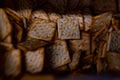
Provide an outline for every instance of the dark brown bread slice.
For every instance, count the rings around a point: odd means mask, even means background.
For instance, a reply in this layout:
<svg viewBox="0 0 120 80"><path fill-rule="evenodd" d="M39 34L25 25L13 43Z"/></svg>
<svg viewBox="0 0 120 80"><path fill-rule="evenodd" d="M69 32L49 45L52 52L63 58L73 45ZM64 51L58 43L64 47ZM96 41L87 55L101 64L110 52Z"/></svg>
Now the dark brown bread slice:
<svg viewBox="0 0 120 80"><path fill-rule="evenodd" d="M11 33L12 27L8 19L6 14L5 14L4 10L0 8L0 21L1 19L0 24L0 40L3 40L4 39Z"/></svg>
<svg viewBox="0 0 120 80"><path fill-rule="evenodd" d="M5 75L10 76L18 76L21 72L21 54L20 50L16 49L13 49L13 50L7 53L6 52L5 59Z"/></svg>
<svg viewBox="0 0 120 80"><path fill-rule="evenodd" d="M93 21L92 25L91 30L93 33L98 32L101 28L105 26L108 27L110 24L111 19L112 21L112 13L111 12L107 12L102 14L101 14L97 16L93 17Z"/></svg>
<svg viewBox="0 0 120 80"><path fill-rule="evenodd" d="M37 22L36 24L35 22L33 26L32 24L32 27L28 33L28 36L32 38L39 39L47 41L51 41L55 33L56 28L56 24L53 22L44 22L46 23Z"/></svg>
<svg viewBox="0 0 120 80"><path fill-rule="evenodd" d="M41 40L30 38L28 39L24 42L18 43L17 46L18 48L24 51L28 51L35 50L39 48L47 45L49 43Z"/></svg>
<svg viewBox="0 0 120 80"><path fill-rule="evenodd" d="M71 63L69 63L69 67L71 71L75 70L77 68L79 64L81 52L80 51L78 52L74 52L72 56Z"/></svg>
<svg viewBox="0 0 120 80"><path fill-rule="evenodd" d="M120 61L120 53L114 52L108 52L106 56L107 62L107 66L108 64L107 69L108 71L117 72L115 73L120 73L120 63L119 65Z"/></svg>
<svg viewBox="0 0 120 80"><path fill-rule="evenodd" d="M37 73L42 71L43 70L44 62L44 57L45 53L44 52L44 48L40 48L35 51L29 51L25 53L25 58L26 66L26 70L31 73Z"/></svg>
<svg viewBox="0 0 120 80"><path fill-rule="evenodd" d="M58 38L61 39L80 39L80 31L79 24L78 20L74 19L70 19L62 18L64 19L59 19L57 23L58 25Z"/></svg>
<svg viewBox="0 0 120 80"><path fill-rule="evenodd" d="M70 63L71 61L69 53L66 42L61 40L56 40L55 42L46 48L46 55L45 64L47 68L52 69L50 68L54 69L64 65Z"/></svg>
<svg viewBox="0 0 120 80"><path fill-rule="evenodd" d="M119 42L120 38L120 31L114 31L112 32L111 32L109 37L108 40L108 46L107 51L111 51L120 52L120 45L119 47L120 43L120 40Z"/></svg>

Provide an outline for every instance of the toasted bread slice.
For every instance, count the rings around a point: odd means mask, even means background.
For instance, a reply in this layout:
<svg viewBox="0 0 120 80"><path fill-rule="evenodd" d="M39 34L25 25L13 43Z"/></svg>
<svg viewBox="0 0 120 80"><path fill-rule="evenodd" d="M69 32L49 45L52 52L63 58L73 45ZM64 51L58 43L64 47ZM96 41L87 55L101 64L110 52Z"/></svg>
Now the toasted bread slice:
<svg viewBox="0 0 120 80"><path fill-rule="evenodd" d="M84 50L82 51L86 50L84 51L88 51L89 54L90 52L90 34L86 33L82 33L82 39L80 40L69 40L69 45L71 49L71 50L76 52L77 51Z"/></svg>
<svg viewBox="0 0 120 80"><path fill-rule="evenodd" d="M101 28L105 26L108 27L110 24L111 19L112 21L112 13L111 12L107 12L105 13L104 13L100 15L93 17L93 21L92 25L91 30L93 33L98 32Z"/></svg>
<svg viewBox="0 0 120 80"><path fill-rule="evenodd" d="M116 1L114 0L94 0L93 3L93 8L95 12L95 14L100 14L108 11L115 12L117 11ZM119 1L120 0L118 0L118 1ZM91 0L91 2L92 2L92 1Z"/></svg>
<svg viewBox="0 0 120 80"><path fill-rule="evenodd" d="M84 19L84 27L85 31L86 31L90 30L92 23L92 15L90 14L85 14L83 15Z"/></svg>
<svg viewBox="0 0 120 80"><path fill-rule="evenodd" d="M53 37L56 29L56 24L54 22L50 22L42 23L37 22L37 24L36 22L33 26L32 24L33 28L29 30L31 31L28 32L28 36L32 38L40 39L43 40L48 41L52 40Z"/></svg>
<svg viewBox="0 0 120 80"><path fill-rule="evenodd" d="M10 76L18 76L21 72L21 54L20 50L16 49L14 49L10 52L6 53L5 60L5 75Z"/></svg>
<svg viewBox="0 0 120 80"><path fill-rule="evenodd" d="M61 15L57 13L53 12L49 12L48 14L50 21L55 22L56 23L58 19L62 18L61 17Z"/></svg>
<svg viewBox="0 0 120 80"><path fill-rule="evenodd" d="M25 53L25 58L26 66L26 70L31 73L37 73L42 71L43 70L44 62L44 57L45 53L44 52L44 48L39 48L38 50L34 51L29 51Z"/></svg>
<svg viewBox="0 0 120 80"><path fill-rule="evenodd" d="M49 20L49 18L47 14L44 10L40 9L38 10L33 11L32 16L31 14L31 19L32 21L39 20Z"/></svg>
<svg viewBox="0 0 120 80"><path fill-rule="evenodd" d="M120 54L116 52L108 52L106 56L107 62L107 66L108 64L107 69L109 71L120 73L120 63L119 65L120 61Z"/></svg>
<svg viewBox="0 0 120 80"><path fill-rule="evenodd" d="M0 25L0 40L3 40L4 39L11 33L12 27L8 19L6 14L5 13L3 9L0 9L0 20L1 18Z"/></svg>
<svg viewBox="0 0 120 80"><path fill-rule="evenodd" d="M70 63L71 61L69 53L66 42L61 40L56 40L55 42L46 48L46 57L45 64L47 68L54 69L64 65Z"/></svg>
<svg viewBox="0 0 120 80"><path fill-rule="evenodd" d="M18 48L24 51L28 51L35 50L39 48L47 45L49 43L41 40L30 38L24 42L18 43L17 46Z"/></svg>
<svg viewBox="0 0 120 80"><path fill-rule="evenodd" d="M73 53L71 61L71 63L69 63L69 67L71 71L76 69L78 67L80 59L81 52L80 51L78 52Z"/></svg>
<svg viewBox="0 0 120 80"><path fill-rule="evenodd" d="M63 18L65 19L59 19L57 23L58 25L58 38L61 39L80 39L80 31L79 27L78 20L72 19L67 19Z"/></svg>
<svg viewBox="0 0 120 80"><path fill-rule="evenodd" d="M120 52L120 46L119 48L120 42L119 43L120 37L120 31L115 31L111 32L109 37L108 40L108 46L107 51L111 51Z"/></svg>

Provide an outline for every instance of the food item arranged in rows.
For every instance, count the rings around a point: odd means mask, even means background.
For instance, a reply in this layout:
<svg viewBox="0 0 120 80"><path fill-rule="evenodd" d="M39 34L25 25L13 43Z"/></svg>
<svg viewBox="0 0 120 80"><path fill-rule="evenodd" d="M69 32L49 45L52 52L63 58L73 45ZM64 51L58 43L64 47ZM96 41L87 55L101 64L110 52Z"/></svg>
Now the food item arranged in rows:
<svg viewBox="0 0 120 80"><path fill-rule="evenodd" d="M88 8L87 12L78 11L74 12L71 11L63 14L62 13L58 13L51 9L46 10L42 8L36 9L34 10L30 9L32 8L23 10L17 11L10 8L0 8L0 72L1 76L14 77L16 77L27 73L30 74L37 74L35 75L42 74L52 74L56 75L57 74L61 74L61 73L67 76L80 75L94 74L101 75L105 73L120 73L120 45L120 41L119 43L120 37L119 25L120 21L120 15L112 12L105 12L97 15L93 15L91 11Z"/></svg>

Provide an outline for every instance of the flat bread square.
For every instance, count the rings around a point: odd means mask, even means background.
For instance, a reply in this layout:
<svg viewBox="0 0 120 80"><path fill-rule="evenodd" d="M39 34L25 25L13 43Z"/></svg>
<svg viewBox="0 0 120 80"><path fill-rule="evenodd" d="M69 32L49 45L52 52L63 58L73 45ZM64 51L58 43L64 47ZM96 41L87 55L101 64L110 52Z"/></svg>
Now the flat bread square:
<svg viewBox="0 0 120 80"><path fill-rule="evenodd" d="M35 51L29 51L25 53L25 58L26 66L26 70L31 73L37 73L42 71L43 70L44 62L44 57L45 53L44 52L44 48L41 48Z"/></svg>
<svg viewBox="0 0 120 80"><path fill-rule="evenodd" d="M21 72L21 54L20 50L16 49L13 49L13 50L5 54L5 75L10 76L18 76Z"/></svg>
<svg viewBox="0 0 120 80"><path fill-rule="evenodd" d="M46 48L46 57L45 64L48 70L48 68L51 69L49 68L53 69L57 68L66 64L70 63L71 61L69 53L66 42L62 40L56 40L54 43L47 47Z"/></svg>
<svg viewBox="0 0 120 80"><path fill-rule="evenodd" d="M32 38L39 39L47 41L51 41L55 33L56 28L56 24L54 22L50 22L42 23L37 22L36 24L35 22L32 26L32 27L28 33L28 36Z"/></svg>
<svg viewBox="0 0 120 80"><path fill-rule="evenodd" d="M68 19L62 18L64 19L59 19L57 23L58 25L58 38L61 39L80 39L80 28L79 27L78 20L72 19Z"/></svg>

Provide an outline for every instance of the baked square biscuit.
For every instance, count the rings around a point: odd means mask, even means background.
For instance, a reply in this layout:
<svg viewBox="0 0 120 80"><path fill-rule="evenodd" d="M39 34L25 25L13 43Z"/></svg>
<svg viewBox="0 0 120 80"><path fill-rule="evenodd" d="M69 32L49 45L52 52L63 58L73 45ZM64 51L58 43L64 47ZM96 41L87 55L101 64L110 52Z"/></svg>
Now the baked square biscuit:
<svg viewBox="0 0 120 80"><path fill-rule="evenodd" d="M78 20L72 19L68 19L62 18L64 19L59 19L57 23L58 25L58 38L61 39L80 39L80 31L79 27Z"/></svg>

